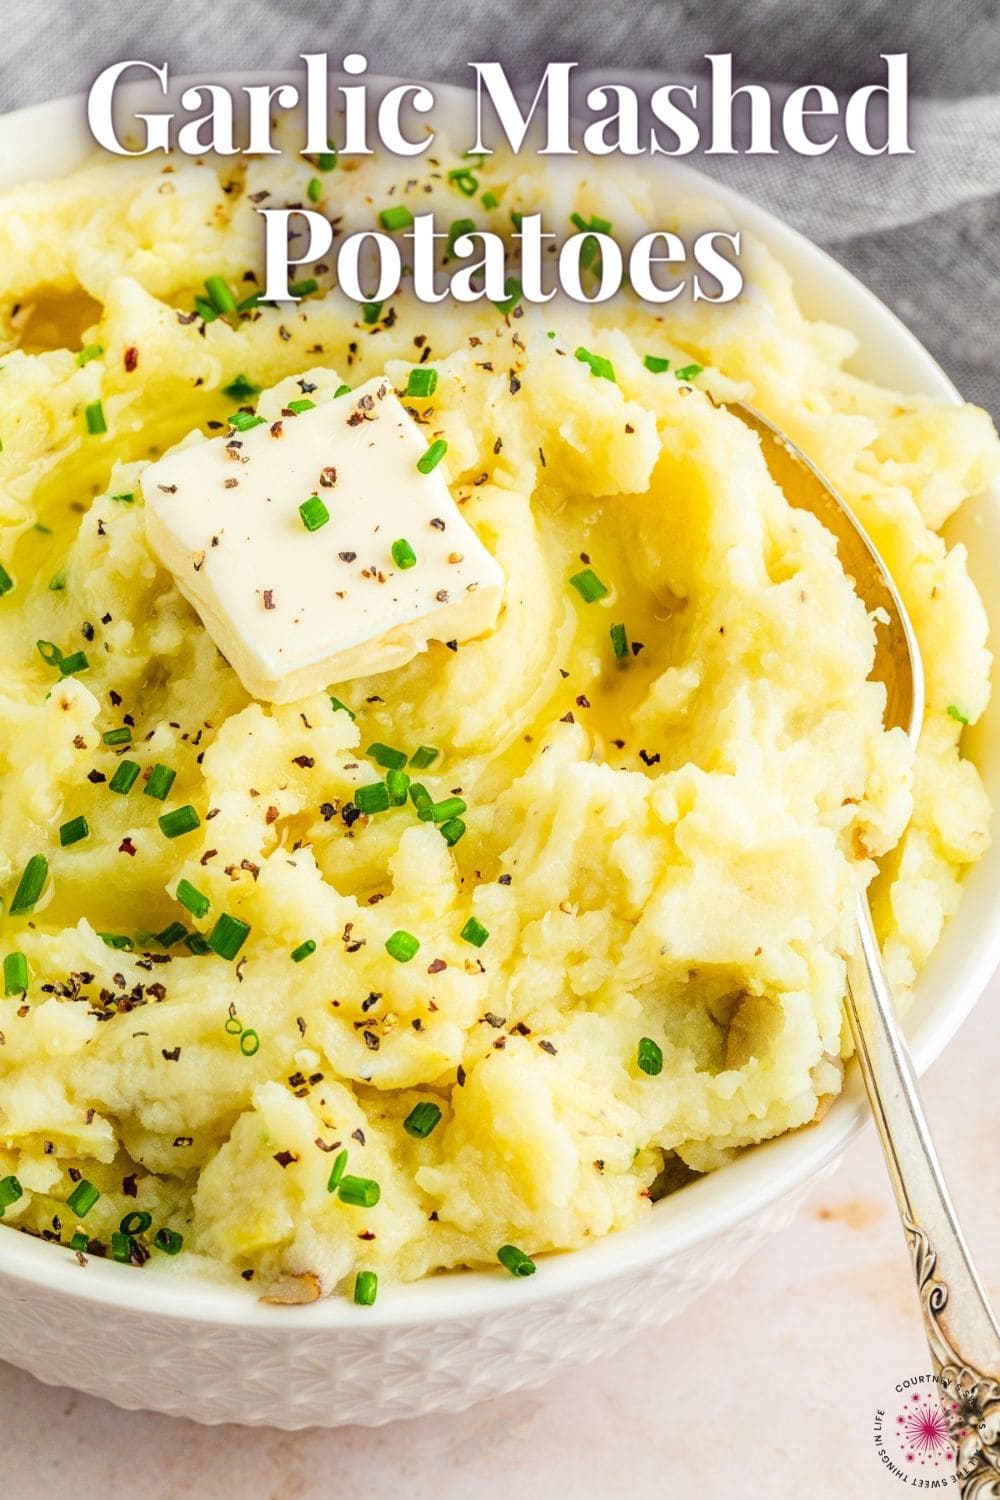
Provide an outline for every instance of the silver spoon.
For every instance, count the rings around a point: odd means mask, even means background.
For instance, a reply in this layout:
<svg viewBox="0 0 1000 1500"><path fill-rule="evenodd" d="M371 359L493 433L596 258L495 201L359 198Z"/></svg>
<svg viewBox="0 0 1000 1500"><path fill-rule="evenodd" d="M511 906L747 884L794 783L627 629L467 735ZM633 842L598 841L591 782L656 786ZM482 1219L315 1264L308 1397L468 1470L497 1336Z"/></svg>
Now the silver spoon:
<svg viewBox="0 0 1000 1500"><path fill-rule="evenodd" d="M955 1450L958 1493L967 1500L1000 1500L1000 1331L959 1226L932 1141L908 1048L899 1026L872 921L867 895L862 893L857 904L858 943L848 966L847 1011L859 1062L911 1254L934 1371L957 1410L946 1414ZM869 611L880 609L873 677L886 687L885 727L902 726L916 746L924 715L924 678L919 648L900 596L877 550L839 495L795 445L755 410L737 402L727 407L758 435L769 470L790 504L813 512L836 539L840 561Z"/></svg>

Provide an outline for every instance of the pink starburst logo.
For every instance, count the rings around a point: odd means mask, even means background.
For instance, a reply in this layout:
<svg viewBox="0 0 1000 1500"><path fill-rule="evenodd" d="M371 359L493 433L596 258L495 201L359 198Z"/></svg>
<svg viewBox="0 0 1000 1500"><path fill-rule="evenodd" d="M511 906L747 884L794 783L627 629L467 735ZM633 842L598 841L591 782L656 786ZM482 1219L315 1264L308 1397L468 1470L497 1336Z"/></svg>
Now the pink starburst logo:
<svg viewBox="0 0 1000 1500"><path fill-rule="evenodd" d="M954 1459L954 1448L945 1414L935 1395L914 1393L896 1418L897 1432L905 1462L912 1465L937 1467Z"/></svg>

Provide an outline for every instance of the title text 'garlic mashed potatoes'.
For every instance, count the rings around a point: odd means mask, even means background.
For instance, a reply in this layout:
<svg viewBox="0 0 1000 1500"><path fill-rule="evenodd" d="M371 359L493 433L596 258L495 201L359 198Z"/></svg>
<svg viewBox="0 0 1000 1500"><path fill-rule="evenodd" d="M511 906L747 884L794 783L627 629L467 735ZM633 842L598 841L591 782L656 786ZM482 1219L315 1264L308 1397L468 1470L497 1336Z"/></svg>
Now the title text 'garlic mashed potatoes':
<svg viewBox="0 0 1000 1500"><path fill-rule="evenodd" d="M875 913L892 982L903 997L958 901L961 870L987 847L988 805L959 739L989 696L984 614L959 548L947 551L937 529L997 471L997 441L983 412L885 392L844 371L852 338L801 316L782 267L744 237L745 294L726 307L679 300L659 315L627 298L598 309L422 306L405 293L364 311L327 292L329 274L297 306L254 307L261 227L252 201L316 203L347 232L395 204L500 229L541 203L552 226L597 214L625 241L656 223L645 183L622 172L548 178L536 162L498 159L458 183L445 151L420 162L104 162L4 195L0 217L0 440L0 857L6 997L0 1000L0 1182L5 1222L88 1253L245 1276L259 1292L297 1301L352 1287L358 1270L407 1281L444 1267L496 1264L498 1248L569 1249L643 1217L657 1194L754 1143L812 1121L839 1089L847 1040L841 1007L856 895L877 873ZM253 701L146 545L140 470L195 429L213 436L241 406L273 419L297 396L318 403L383 372L431 443L442 438L450 492L506 577L496 628L458 647L436 642L406 665L281 707ZM871 682L874 628L818 522L785 503L752 434L707 394L752 400L838 485L890 564L918 633L928 676L928 716L915 764L903 731L882 731L883 690ZM367 816L356 794L388 774L369 746L439 754L404 771L435 800L464 802L454 842L407 800ZM413 367L437 372L433 394L405 397ZM697 224L698 206L678 204L672 228ZM213 317L208 278L224 303L246 304Z"/></svg>

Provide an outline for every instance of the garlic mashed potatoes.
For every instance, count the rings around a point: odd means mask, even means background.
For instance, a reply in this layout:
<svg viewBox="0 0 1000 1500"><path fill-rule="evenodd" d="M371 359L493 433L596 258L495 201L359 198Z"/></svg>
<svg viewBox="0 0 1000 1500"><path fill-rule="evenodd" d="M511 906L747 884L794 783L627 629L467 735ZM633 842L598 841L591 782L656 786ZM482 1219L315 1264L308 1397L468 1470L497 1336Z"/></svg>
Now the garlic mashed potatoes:
<svg viewBox="0 0 1000 1500"><path fill-rule="evenodd" d="M937 534L951 512L997 472L998 443L984 412L886 392L847 372L851 337L803 318L781 265L745 236L743 296L725 307L680 299L658 313L626 297L602 307L423 306L404 292L381 306L348 306L317 267L297 305L259 306L260 202L315 202L344 229L372 225L387 204L502 228L541 201L555 223L598 214L626 237L651 223L647 184L623 171L553 187L537 162L498 159L461 185L443 151L434 161L98 161L61 180L6 192L0 215L0 564L0 883L5 994L0 1000L0 1199L5 1223L90 1255L245 1278L259 1294L299 1301L338 1291L371 1301L375 1284L479 1265L576 1247L645 1216L655 1198L752 1144L812 1122L839 1090L848 1042L842 1005L856 894L869 883L891 983L904 998L959 898L962 869L986 849L990 809L960 736L989 697L985 616L958 549ZM468 641L433 641L408 664L281 705L252 700L146 543L142 468L191 434L227 434L234 413L267 419L384 375L439 458L453 500L505 575L496 627ZM871 681L875 629L818 521L786 504L750 431L709 397L749 399L792 437L839 488L887 559L915 625L928 675L927 721L915 761L902 730L882 730L883 689ZM675 228L697 221L697 205L678 204Z"/></svg>

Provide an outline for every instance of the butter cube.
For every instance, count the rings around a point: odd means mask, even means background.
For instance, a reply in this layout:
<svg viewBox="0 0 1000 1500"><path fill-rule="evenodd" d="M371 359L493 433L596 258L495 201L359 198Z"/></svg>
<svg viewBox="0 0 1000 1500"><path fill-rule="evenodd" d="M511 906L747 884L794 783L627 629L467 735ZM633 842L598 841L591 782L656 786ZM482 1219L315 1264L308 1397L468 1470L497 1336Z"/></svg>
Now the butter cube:
<svg viewBox="0 0 1000 1500"><path fill-rule="evenodd" d="M403 408L385 378L375 378L356 390L307 410L177 449L147 467L142 477L148 543L252 696L274 702L294 701L334 683L402 666L431 641L467 640L493 627L503 595L504 574L453 502L440 465L425 474L417 466L429 448L420 428Z"/></svg>

